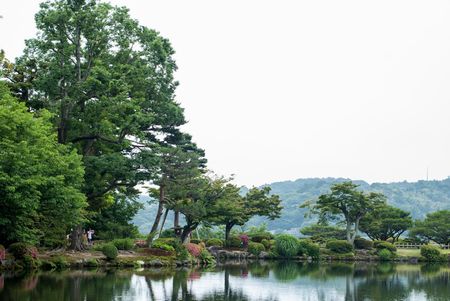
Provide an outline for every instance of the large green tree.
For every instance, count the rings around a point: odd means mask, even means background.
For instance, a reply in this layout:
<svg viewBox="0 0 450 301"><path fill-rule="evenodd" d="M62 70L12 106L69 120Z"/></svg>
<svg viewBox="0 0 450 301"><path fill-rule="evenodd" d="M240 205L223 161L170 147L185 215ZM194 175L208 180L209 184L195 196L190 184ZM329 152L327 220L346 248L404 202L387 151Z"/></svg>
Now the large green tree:
<svg viewBox="0 0 450 301"><path fill-rule="evenodd" d="M54 246L64 244L67 231L83 219L83 211L86 204L85 196L80 192L83 182L84 171L82 166L81 157L64 145L58 143L50 121L51 115L45 110L33 113L28 112L24 104L11 97L4 82L0 82L0 233L0 242L4 244L19 241Z"/></svg>
<svg viewBox="0 0 450 301"><path fill-rule="evenodd" d="M138 192L134 186L147 180L154 179L159 146L179 133L179 126L185 123L182 109L174 98L177 84L173 76L176 66L172 56L174 52L169 42L155 31L140 25L130 17L127 9L92 0L56 0L43 2L35 18L38 31L37 37L26 41L25 54L16 61L14 70L8 69L7 76L13 92L32 110L46 108L54 114L52 120L56 129L59 143L71 145L82 155L85 168L85 183L83 190L88 200L91 219L105 218L98 213L110 205L117 195L133 198ZM81 228L77 227L73 235L73 248L81 249Z"/></svg>
<svg viewBox="0 0 450 301"><path fill-rule="evenodd" d="M359 186L349 181L332 185L329 193L320 195L317 201L313 202L309 201L304 203L301 207L309 207L314 214L318 214L321 221L332 220L342 221L345 224L346 236L348 242L353 244L356 236L358 234L360 221L363 218L377 207L386 203L386 199L384 195L380 193L376 193L372 192L366 193L357 189Z"/></svg>
<svg viewBox="0 0 450 301"><path fill-rule="evenodd" d="M391 238L395 241L406 231L412 226L412 219L410 213L389 205L383 205L376 208L361 219L360 226L361 231L367 234L367 236L374 240L387 240Z"/></svg>
<svg viewBox="0 0 450 301"><path fill-rule="evenodd" d="M410 234L411 236L420 238L420 239L429 241L433 241L440 244L450 244L450 210L442 210L427 214L427 215L423 221L416 221L413 228L411 229Z"/></svg>
<svg viewBox="0 0 450 301"><path fill-rule="evenodd" d="M319 223L307 226L300 229L301 234L308 236L311 240L322 243L332 239L345 240L346 238L346 230L334 225L330 225L326 223Z"/></svg>

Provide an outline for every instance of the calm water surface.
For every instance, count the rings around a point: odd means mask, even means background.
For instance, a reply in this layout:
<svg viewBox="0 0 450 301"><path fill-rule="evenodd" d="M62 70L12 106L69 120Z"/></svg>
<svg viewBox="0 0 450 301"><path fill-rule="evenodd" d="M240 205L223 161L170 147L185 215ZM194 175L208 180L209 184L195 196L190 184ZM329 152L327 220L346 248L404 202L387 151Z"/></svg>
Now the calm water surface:
<svg viewBox="0 0 450 301"><path fill-rule="evenodd" d="M376 264L324 264L285 262L262 262L244 263L234 262L207 269L196 268L186 269L105 270L71 270L59 272L42 272L25 275L1 274L0 279L0 300L31 301L92 300L96 301L163 300L295 300L316 301L349 300L378 300L383 301L400 300L423 301L421 300L445 301L450 300L450 265L396 265L388 263Z"/></svg>

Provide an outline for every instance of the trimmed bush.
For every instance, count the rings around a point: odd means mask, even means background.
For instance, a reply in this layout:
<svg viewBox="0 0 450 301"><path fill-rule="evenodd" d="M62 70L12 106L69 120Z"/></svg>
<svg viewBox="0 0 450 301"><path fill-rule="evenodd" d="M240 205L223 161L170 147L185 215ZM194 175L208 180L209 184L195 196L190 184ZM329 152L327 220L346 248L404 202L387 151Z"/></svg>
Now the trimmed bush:
<svg viewBox="0 0 450 301"><path fill-rule="evenodd" d="M439 249L437 247L429 245L425 245L421 247L420 252L421 256L422 256L428 261L437 261L441 260L441 253Z"/></svg>
<svg viewBox="0 0 450 301"><path fill-rule="evenodd" d="M292 257L296 255L298 251L298 239L295 237L291 235L286 234L282 234L282 235L277 236L275 240L275 247L277 254L278 254L284 257Z"/></svg>
<svg viewBox="0 0 450 301"><path fill-rule="evenodd" d="M326 243L326 248L335 253L341 254L353 252L354 250L353 246L345 240L331 240Z"/></svg>
<svg viewBox="0 0 450 301"><path fill-rule="evenodd" d="M271 248L271 244L269 240L265 239L264 238L261 242L264 246L266 250L269 250Z"/></svg>
<svg viewBox="0 0 450 301"><path fill-rule="evenodd" d="M162 231L160 236L158 237L161 238L176 238L175 231L172 229L166 229Z"/></svg>
<svg viewBox="0 0 450 301"><path fill-rule="evenodd" d="M107 260L113 260L117 258L118 254L118 250L114 244L110 243L109 244L105 244L102 249L102 253L106 256Z"/></svg>
<svg viewBox="0 0 450 301"><path fill-rule="evenodd" d="M250 253L256 256L259 256L260 253L266 250L263 244L261 243L253 242L249 242L247 250Z"/></svg>
<svg viewBox="0 0 450 301"><path fill-rule="evenodd" d="M364 250L369 250L373 248L374 243L370 240L369 240L362 238L355 238L354 243L355 248L357 249Z"/></svg>
<svg viewBox="0 0 450 301"><path fill-rule="evenodd" d="M253 235L251 235L251 241L260 243L265 239L269 241L272 239L273 239L273 235L271 233L267 232L268 233L260 233Z"/></svg>
<svg viewBox="0 0 450 301"><path fill-rule="evenodd" d="M396 252L397 250L395 246L391 243L384 241L374 241L374 247L379 250L384 249L386 249L392 252Z"/></svg>
<svg viewBox="0 0 450 301"><path fill-rule="evenodd" d="M389 249L383 248L385 249L380 249L378 252L379 259L383 261L387 261L392 259L393 255L393 254Z"/></svg>
<svg viewBox="0 0 450 301"><path fill-rule="evenodd" d="M213 238L206 241L206 246L213 246L222 247L223 245L223 241L221 239L215 238Z"/></svg>
<svg viewBox="0 0 450 301"><path fill-rule="evenodd" d="M23 260L25 256L29 255L31 257L36 259L38 254L37 249L33 246L29 245L25 243L18 242L10 245L8 249L10 253L14 256L15 259L19 260Z"/></svg>
<svg viewBox="0 0 450 301"><path fill-rule="evenodd" d="M197 239L191 239L190 242L196 244L200 244L202 241L203 240Z"/></svg>
<svg viewBox="0 0 450 301"><path fill-rule="evenodd" d="M168 244L164 241L157 239L159 240L157 240L153 242L151 247L154 248L163 250L171 252L174 252L175 250L176 249L172 246Z"/></svg>
<svg viewBox="0 0 450 301"><path fill-rule="evenodd" d="M298 255L302 256L302 255L306 256L310 256L313 258L319 258L320 253L320 249L319 245L312 242L313 241L305 240L299 240L298 245Z"/></svg>
<svg viewBox="0 0 450 301"><path fill-rule="evenodd" d="M201 253L202 249L199 245L191 243L187 243L186 246L186 248L188 251L192 256L198 258Z"/></svg>
<svg viewBox="0 0 450 301"><path fill-rule="evenodd" d="M134 246L134 239L124 238L122 239L116 239L111 242L116 246L116 248L119 250L131 250Z"/></svg>
<svg viewBox="0 0 450 301"><path fill-rule="evenodd" d="M240 238L235 236L231 236L226 242L226 246L228 247L237 248L241 247L241 243L242 243Z"/></svg>

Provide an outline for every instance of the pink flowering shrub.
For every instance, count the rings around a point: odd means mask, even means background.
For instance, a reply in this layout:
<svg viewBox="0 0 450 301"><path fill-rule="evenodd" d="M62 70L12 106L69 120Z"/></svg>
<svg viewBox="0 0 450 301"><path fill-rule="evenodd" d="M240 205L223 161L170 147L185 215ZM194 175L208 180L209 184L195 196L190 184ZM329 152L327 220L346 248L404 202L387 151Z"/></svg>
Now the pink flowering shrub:
<svg viewBox="0 0 450 301"><path fill-rule="evenodd" d="M247 248L249 241L249 236L245 234L243 234L239 236L240 241L241 239L242 245L245 248Z"/></svg>
<svg viewBox="0 0 450 301"><path fill-rule="evenodd" d="M186 248L191 255L195 257L198 257L200 255L201 251L201 247L199 245L191 243L187 243L189 244L186 244Z"/></svg>

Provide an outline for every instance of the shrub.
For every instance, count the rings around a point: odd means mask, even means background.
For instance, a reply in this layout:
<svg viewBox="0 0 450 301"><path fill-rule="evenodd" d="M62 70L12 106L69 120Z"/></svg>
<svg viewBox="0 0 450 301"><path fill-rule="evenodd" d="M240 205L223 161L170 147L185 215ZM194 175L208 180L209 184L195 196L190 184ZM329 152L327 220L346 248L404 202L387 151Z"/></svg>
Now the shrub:
<svg viewBox="0 0 450 301"><path fill-rule="evenodd" d="M374 247L379 250L384 249L386 249L392 252L396 252L397 249L396 248L393 244L385 241L375 241L374 243Z"/></svg>
<svg viewBox="0 0 450 301"><path fill-rule="evenodd" d="M175 250L182 245L180 240L177 238L158 238L158 239L154 241L152 245L156 242L161 242L173 247Z"/></svg>
<svg viewBox="0 0 450 301"><path fill-rule="evenodd" d="M10 253L14 256L15 259L20 260L24 259L25 256L28 255L36 259L38 254L37 249L33 246L29 245L25 243L18 242L10 245L8 249Z"/></svg>
<svg viewBox="0 0 450 301"><path fill-rule="evenodd" d="M102 253L106 256L107 260L114 260L118 255L118 250L114 244L110 243L109 244L105 244L102 249Z"/></svg>
<svg viewBox="0 0 450 301"><path fill-rule="evenodd" d="M247 250L250 253L256 256L259 256L260 253L266 250L263 244L261 243L253 242L249 242Z"/></svg>
<svg viewBox="0 0 450 301"><path fill-rule="evenodd" d="M269 250L271 248L271 244L269 240L265 239L264 238L261 242L261 244L263 244L266 250Z"/></svg>
<svg viewBox="0 0 450 301"><path fill-rule="evenodd" d="M54 258L53 257L52 261L56 268L61 269L67 268L69 265L69 264L66 259L62 256L58 256Z"/></svg>
<svg viewBox="0 0 450 301"><path fill-rule="evenodd" d="M222 247L223 245L223 241L221 239L215 238L213 238L206 241L206 246L213 246Z"/></svg>
<svg viewBox="0 0 450 301"><path fill-rule="evenodd" d="M5 260L6 256L6 251L3 245L0 244L0 260Z"/></svg>
<svg viewBox="0 0 450 301"><path fill-rule="evenodd" d="M116 246L116 248L119 250L131 250L134 246L134 239L124 238L122 239L116 239L111 242Z"/></svg>
<svg viewBox="0 0 450 301"><path fill-rule="evenodd" d="M425 245L421 247L420 252L421 256L423 256L426 260L431 261L439 261L441 258L441 253L439 249L437 247L429 245Z"/></svg>
<svg viewBox="0 0 450 301"><path fill-rule="evenodd" d="M267 232L265 233L259 233L251 236L251 241L260 243L265 239L269 241L272 239L273 239L273 235L271 233Z"/></svg>
<svg viewBox="0 0 450 301"><path fill-rule="evenodd" d="M247 248L249 242L249 238L248 235L244 234L243 234L239 236L239 238L241 241L243 247L246 248Z"/></svg>
<svg viewBox="0 0 450 301"><path fill-rule="evenodd" d="M299 240L298 247L298 255L305 255L310 256L313 258L318 258L320 254L320 249L319 245L312 242L313 241L305 240Z"/></svg>
<svg viewBox="0 0 450 301"><path fill-rule="evenodd" d="M196 244L191 243L187 243L186 246L186 248L191 255L197 258L200 254L202 250L200 246Z"/></svg>
<svg viewBox="0 0 450 301"><path fill-rule="evenodd" d="M191 239L190 242L196 244L200 244L202 241L203 240L197 239Z"/></svg>
<svg viewBox="0 0 450 301"><path fill-rule="evenodd" d="M202 249L199 256L200 261L204 264L211 265L216 263L215 259L206 249Z"/></svg>
<svg viewBox="0 0 450 301"><path fill-rule="evenodd" d="M326 248L330 250L335 253L341 254L353 252L353 247L351 244L344 240L329 240L326 244Z"/></svg>
<svg viewBox="0 0 450 301"><path fill-rule="evenodd" d="M374 243L370 240L369 240L362 238L355 238L354 243L355 248L358 249L368 250L373 248Z"/></svg>
<svg viewBox="0 0 450 301"><path fill-rule="evenodd" d="M378 251L378 255L380 260L386 261L390 260L393 256L392 252L388 249L384 248Z"/></svg>
<svg viewBox="0 0 450 301"><path fill-rule="evenodd" d="M158 239L152 243L152 248L160 249L163 250L171 252L174 252L175 250L176 249L172 246L163 241Z"/></svg>
<svg viewBox="0 0 450 301"><path fill-rule="evenodd" d="M175 231L172 229L166 229L162 231L160 236L158 237L161 238L176 238Z"/></svg>
<svg viewBox="0 0 450 301"><path fill-rule="evenodd" d="M298 251L298 239L291 235L283 234L276 237L275 242L275 248L277 253L282 256L287 257L291 257L296 255Z"/></svg>
<svg viewBox="0 0 450 301"><path fill-rule="evenodd" d="M231 236L226 242L226 246L229 247L237 248L241 247L241 242L240 238L235 236Z"/></svg>
<svg viewBox="0 0 450 301"><path fill-rule="evenodd" d="M28 255L24 255L22 261L23 259L23 264L26 269L36 269L39 267L40 263L40 261L35 258L34 258L30 255L26 254Z"/></svg>

